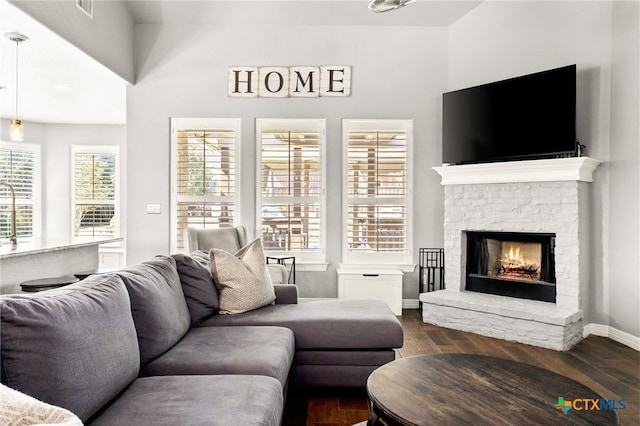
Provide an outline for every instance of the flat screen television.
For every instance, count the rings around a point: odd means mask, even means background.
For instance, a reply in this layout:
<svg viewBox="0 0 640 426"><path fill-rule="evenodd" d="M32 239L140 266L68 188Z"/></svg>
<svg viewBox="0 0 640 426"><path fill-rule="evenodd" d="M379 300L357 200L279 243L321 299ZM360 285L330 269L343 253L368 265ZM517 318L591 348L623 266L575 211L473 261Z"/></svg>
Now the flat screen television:
<svg viewBox="0 0 640 426"><path fill-rule="evenodd" d="M576 64L455 91L443 93L443 163L459 164L570 156L576 152L575 111L576 97Z"/></svg>

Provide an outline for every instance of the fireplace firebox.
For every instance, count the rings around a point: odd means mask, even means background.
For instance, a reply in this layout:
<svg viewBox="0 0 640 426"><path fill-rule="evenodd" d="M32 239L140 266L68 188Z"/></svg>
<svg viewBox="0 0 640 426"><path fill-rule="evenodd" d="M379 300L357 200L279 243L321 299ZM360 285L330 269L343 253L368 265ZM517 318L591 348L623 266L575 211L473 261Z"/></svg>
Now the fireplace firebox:
<svg viewBox="0 0 640 426"><path fill-rule="evenodd" d="M477 232L467 231L467 251L466 290L497 295L556 303L556 285L554 256L555 244L555 234L539 233L491 232Z"/></svg>

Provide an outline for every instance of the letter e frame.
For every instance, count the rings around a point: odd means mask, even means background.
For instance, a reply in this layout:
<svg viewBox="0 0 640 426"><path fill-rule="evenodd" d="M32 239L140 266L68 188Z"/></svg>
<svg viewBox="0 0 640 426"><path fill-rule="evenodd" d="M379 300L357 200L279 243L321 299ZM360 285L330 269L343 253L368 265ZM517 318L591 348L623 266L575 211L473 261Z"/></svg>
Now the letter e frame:
<svg viewBox="0 0 640 426"><path fill-rule="evenodd" d="M345 97L350 95L351 81L351 68L348 66L321 66L321 96Z"/></svg>

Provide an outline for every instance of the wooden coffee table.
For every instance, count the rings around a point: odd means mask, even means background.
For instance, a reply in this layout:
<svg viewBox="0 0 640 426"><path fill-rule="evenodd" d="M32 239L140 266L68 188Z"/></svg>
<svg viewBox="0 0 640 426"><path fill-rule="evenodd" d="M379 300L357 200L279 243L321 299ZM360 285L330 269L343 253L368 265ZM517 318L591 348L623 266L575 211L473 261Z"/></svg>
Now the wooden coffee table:
<svg viewBox="0 0 640 426"><path fill-rule="evenodd" d="M566 401L582 399L604 399L587 387L560 374L527 364L490 356L463 354L432 354L399 359L377 369L370 376L367 383L367 390L371 403L371 416L367 425L493 425L548 425L554 424L583 425L619 425L618 414L613 410L586 410L570 409L566 414L554 406L558 404L560 396ZM591 406L591 403L577 403L576 408Z"/></svg>

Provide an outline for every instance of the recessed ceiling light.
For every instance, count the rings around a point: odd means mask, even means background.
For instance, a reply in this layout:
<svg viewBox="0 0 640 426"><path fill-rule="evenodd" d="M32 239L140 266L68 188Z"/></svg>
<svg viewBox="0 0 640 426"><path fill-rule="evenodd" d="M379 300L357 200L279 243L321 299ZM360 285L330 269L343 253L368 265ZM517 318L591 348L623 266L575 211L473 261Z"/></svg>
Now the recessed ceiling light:
<svg viewBox="0 0 640 426"><path fill-rule="evenodd" d="M71 87L63 84L57 84L53 86L56 90L63 91L70 91L71 89Z"/></svg>

